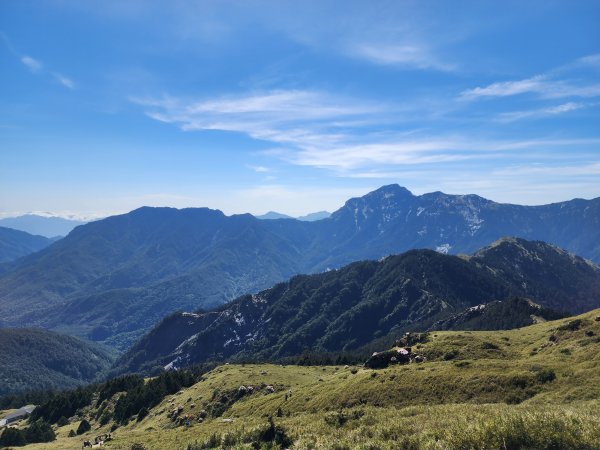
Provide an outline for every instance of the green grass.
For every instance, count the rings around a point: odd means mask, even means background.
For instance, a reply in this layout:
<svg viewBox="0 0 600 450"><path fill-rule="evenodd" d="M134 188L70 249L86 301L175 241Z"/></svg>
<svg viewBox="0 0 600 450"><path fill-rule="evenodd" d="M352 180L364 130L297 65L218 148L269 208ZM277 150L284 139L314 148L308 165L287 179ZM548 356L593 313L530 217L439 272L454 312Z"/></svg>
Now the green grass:
<svg viewBox="0 0 600 450"><path fill-rule="evenodd" d="M600 314L599 310L578 317L583 321L577 327L568 325L573 319L548 322L517 330L493 332L433 332L428 341L414 350L427 356L427 362L376 370L341 366L311 367L268 365L223 365L206 374L200 382L164 400L139 422L133 420L113 433L115 438L105 448L129 450L134 443L141 443L148 449L196 449L212 443L218 448L278 448L268 442L268 417L273 416L275 426L294 442L292 448L303 449L493 449L600 449L600 321L595 320ZM93 431L77 438L66 438L69 429L76 429L76 423L59 428L57 442L31 446L27 449L81 449L81 441L107 431L111 424L101 426L92 420ZM183 405L183 414L196 414L204 408L209 414L203 423L193 422L192 427L176 426L166 414L177 405ZM240 385L256 387L252 394L236 395ZM274 385L275 393L267 393L266 385ZM95 411L85 411L89 419ZM452 359L444 358L452 351Z"/></svg>

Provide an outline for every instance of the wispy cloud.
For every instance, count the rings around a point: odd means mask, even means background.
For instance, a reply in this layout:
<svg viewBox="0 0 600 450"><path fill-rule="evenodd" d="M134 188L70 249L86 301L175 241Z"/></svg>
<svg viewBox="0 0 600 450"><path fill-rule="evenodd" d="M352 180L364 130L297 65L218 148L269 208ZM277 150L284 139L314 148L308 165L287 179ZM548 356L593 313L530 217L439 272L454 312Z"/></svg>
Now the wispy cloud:
<svg viewBox="0 0 600 450"><path fill-rule="evenodd" d="M494 172L495 175L520 176L545 176L561 177L584 176L595 176L600 175L600 163L596 162L584 162L579 165L560 165L534 164L523 166L511 166L504 169L499 169Z"/></svg>
<svg viewBox="0 0 600 450"><path fill-rule="evenodd" d="M568 102L555 106L528 110L508 112L499 114L496 120L500 122L511 122L520 120L552 116L556 116L562 114L587 107L587 105L585 104L573 102Z"/></svg>
<svg viewBox="0 0 600 450"><path fill-rule="evenodd" d="M540 97L547 98L584 97L595 97L600 96L600 83L590 84L576 84L572 82L561 80L550 80L544 76L536 76L531 78L522 80L502 82L496 82L484 87L478 87L461 92L460 97L466 100L473 100L488 97L504 97L530 93L539 95Z"/></svg>
<svg viewBox="0 0 600 450"><path fill-rule="evenodd" d="M457 66L442 62L438 57L434 56L428 48L417 45L402 45L398 44L392 45L383 45L379 43L377 44L359 44L350 49L349 53L353 55L370 61L377 64L395 66L403 68L416 69L430 69L442 71L454 71Z"/></svg>
<svg viewBox="0 0 600 450"><path fill-rule="evenodd" d="M381 113L384 107L370 103L341 98L318 92L303 90L278 90L259 94L244 95L237 97L223 97L211 100L187 102L176 98L166 97L161 99L133 98L132 101L147 108L146 114L153 119L177 125L184 131L201 130L218 130L244 133L253 138L286 145L301 146L311 144L330 145L345 138L344 119L365 118Z"/></svg>
<svg viewBox="0 0 600 450"><path fill-rule="evenodd" d="M15 57L34 74L50 76L54 78L60 85L69 89L75 89L75 84L73 80L60 73L45 69L44 63L40 60L21 53L15 49L10 40L4 33L0 32L0 39L4 44L9 52Z"/></svg>
<svg viewBox="0 0 600 450"><path fill-rule="evenodd" d="M398 123L389 122L395 111L390 107L318 92L291 90L187 102L178 98L167 97L160 99L132 99L145 108L148 116L156 120L173 124L186 131L199 130L218 130L242 133L252 138L270 142L274 146L264 151L264 155L278 158L295 165L329 169L340 175L354 176L358 172L368 175L364 178L376 178L378 173L390 173L380 168L443 164L497 158L517 150L532 150L574 146L581 147L600 144L600 139L513 139L495 140L478 136L421 130L398 131ZM505 116L503 120L516 120L528 114L558 114L582 107L575 103L565 103L542 111L515 113ZM252 166L256 172L266 172L266 166Z"/></svg>
<svg viewBox="0 0 600 450"><path fill-rule="evenodd" d="M248 165L247 167L252 170L258 173L268 173L272 171L270 168L264 166L260 166Z"/></svg>
<svg viewBox="0 0 600 450"><path fill-rule="evenodd" d="M26 66L34 73L35 73L39 72L42 68L42 63L39 61L29 56L20 56L20 61Z"/></svg>
<svg viewBox="0 0 600 450"><path fill-rule="evenodd" d="M561 74L570 72L575 70L586 69L591 69L596 70L600 69L600 53L595 53L597 54L592 54L581 57L573 61L558 67L554 69L549 73L553 74Z"/></svg>
<svg viewBox="0 0 600 450"><path fill-rule="evenodd" d="M520 140L501 140L497 141L477 138L472 136L448 135L441 137L414 139L400 137L395 140L384 143L370 143L354 145L341 145L335 148L307 147L291 153L287 156L295 164L334 169L352 177L354 171L365 168L380 167L429 165L465 161L480 161L505 158L508 154L514 158L516 150L538 150L543 149L594 146L600 145L600 139L542 139ZM378 171L360 173L371 173L372 178L376 177Z"/></svg>
<svg viewBox="0 0 600 450"><path fill-rule="evenodd" d="M465 90L460 93L459 98L466 100L475 100L484 98L505 97L527 94L533 94L539 97L548 99L574 97L587 98L600 96L600 83L596 82L597 77L590 80L578 78L573 79L566 76L571 71L585 67L600 67L600 54L592 54L556 68L544 74L537 75L526 79L495 82L487 85Z"/></svg>
<svg viewBox="0 0 600 450"><path fill-rule="evenodd" d="M54 78L62 85L67 88L72 90L75 89L75 83L69 78L59 73L54 72L56 73L53 73Z"/></svg>

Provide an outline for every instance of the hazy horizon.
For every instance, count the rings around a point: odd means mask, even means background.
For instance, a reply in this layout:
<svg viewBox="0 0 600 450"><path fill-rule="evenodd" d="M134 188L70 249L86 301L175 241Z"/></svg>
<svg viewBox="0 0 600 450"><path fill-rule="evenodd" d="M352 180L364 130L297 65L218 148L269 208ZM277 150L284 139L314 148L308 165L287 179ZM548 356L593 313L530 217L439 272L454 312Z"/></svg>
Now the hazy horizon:
<svg viewBox="0 0 600 450"><path fill-rule="evenodd" d="M104 214L88 215L71 212L61 213L61 212L37 211L13 212L0 212L0 219L17 217L31 215L45 217L56 217L76 221L85 221L83 222L98 220L114 215L126 214L137 209L145 207L166 207L178 209L195 208L208 208L222 211L226 216L250 213L255 216L260 216L272 212L283 214L295 218L301 217L310 214L322 212L327 212L332 213L341 208L348 199L356 197L347 197L339 205L330 209L316 209L293 215L288 213L284 210L277 210L271 209L255 211L256 212L240 210L238 211L230 210L226 210L220 207L213 207L205 205L175 206L155 204L157 205L140 205L129 210L115 211L111 213ZM531 204L515 202L500 202L496 201L496 203L506 203L525 206L535 206L572 200L575 198L580 198L586 200L590 200L597 197L584 198L582 197L574 197L556 201L544 203ZM379 187L368 190L356 196L360 197L379 188ZM413 195L417 196L431 193L437 191L418 193L411 191ZM451 194L447 192L443 192L444 194L455 195L479 195L473 193L455 194ZM494 199L486 198L489 200L495 201Z"/></svg>

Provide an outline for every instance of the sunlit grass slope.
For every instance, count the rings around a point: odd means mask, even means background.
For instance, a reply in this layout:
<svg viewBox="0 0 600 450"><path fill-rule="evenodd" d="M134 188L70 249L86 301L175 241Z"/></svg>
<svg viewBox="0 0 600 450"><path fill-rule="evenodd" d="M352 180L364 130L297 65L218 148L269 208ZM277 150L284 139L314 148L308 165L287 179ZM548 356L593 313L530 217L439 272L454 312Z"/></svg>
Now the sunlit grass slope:
<svg viewBox="0 0 600 450"><path fill-rule="evenodd" d="M269 448L268 440L292 442L291 448L382 449L600 449L600 331L600 309L577 317L539 324L517 330L486 332L435 332L412 349L428 358L426 362L373 370L357 366L319 367L264 365L223 365L206 374L200 382L164 400L141 421L133 420L113 431L114 440L105 444L106 448L130 449L135 442L150 449L242 448ZM107 431L112 424L101 426L92 420L92 431L83 436L68 439L68 430L77 428L77 422L60 428L55 442L24 447L28 449L81 449L81 440ZM177 425L167 415L178 406L193 419L189 426ZM207 418L200 424L196 418L202 410ZM240 390L240 386L252 386L254 391ZM88 420L93 419L94 411L87 411ZM268 416L273 416L274 425L268 423Z"/></svg>

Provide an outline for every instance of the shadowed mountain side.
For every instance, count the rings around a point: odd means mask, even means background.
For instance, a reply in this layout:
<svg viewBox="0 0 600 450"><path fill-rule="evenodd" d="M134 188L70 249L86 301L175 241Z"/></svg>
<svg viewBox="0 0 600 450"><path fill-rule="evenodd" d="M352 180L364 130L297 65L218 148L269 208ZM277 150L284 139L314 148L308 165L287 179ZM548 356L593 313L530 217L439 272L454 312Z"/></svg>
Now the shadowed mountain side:
<svg viewBox="0 0 600 450"><path fill-rule="evenodd" d="M581 311L589 305L600 305L600 267L547 244L516 239L504 239L470 257L458 257L427 250L414 250L378 261L364 261L351 264L340 269L314 275L297 276L255 295L246 295L215 311L181 316L175 314L164 320L120 359L116 367L121 371L148 371L160 366L177 367L211 360L236 359L271 360L298 355L306 351L325 352L354 350L378 340L390 341L407 331L424 331L470 307L517 296L529 297L544 307L560 305L560 310ZM522 265L534 264L540 269L521 273L516 263L512 272L502 265L496 266L494 262L513 258ZM177 335L167 346L160 336ZM540 312L540 317L561 317L545 310ZM523 326L522 314L512 321L514 326ZM503 312L502 308L494 305L490 311ZM160 353L169 346L169 353Z"/></svg>
<svg viewBox="0 0 600 450"><path fill-rule="evenodd" d="M430 328L431 331L444 330L505 330L524 327L537 323L564 318L567 314L544 308L527 299L516 297L503 301L495 301L485 304L475 306L434 323Z"/></svg>
<svg viewBox="0 0 600 450"><path fill-rule="evenodd" d="M8 263L22 257L41 250L53 243L56 239L49 239L45 237L37 235L32 235L26 232L4 227L0 227L0 263ZM10 265L6 265L4 270L9 270ZM1 274L3 269L0 269Z"/></svg>
<svg viewBox="0 0 600 450"><path fill-rule="evenodd" d="M44 389L51 390L64 389L91 382L113 363L114 356L111 352L97 344L83 341L76 338L41 329L0 329L0 378L2 382L0 386L0 396L26 391L40 390Z"/></svg>

